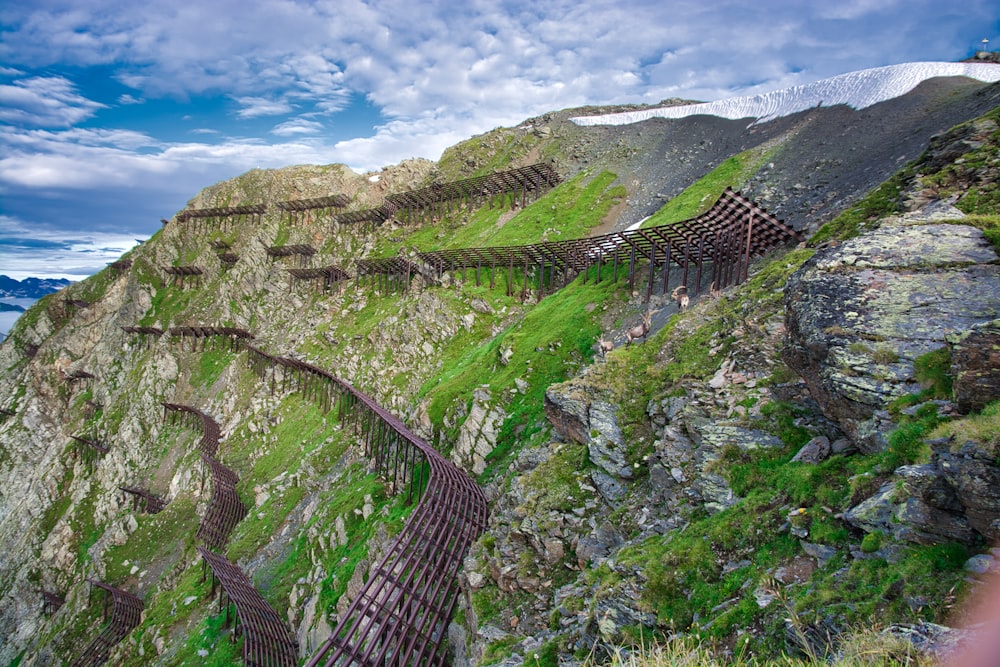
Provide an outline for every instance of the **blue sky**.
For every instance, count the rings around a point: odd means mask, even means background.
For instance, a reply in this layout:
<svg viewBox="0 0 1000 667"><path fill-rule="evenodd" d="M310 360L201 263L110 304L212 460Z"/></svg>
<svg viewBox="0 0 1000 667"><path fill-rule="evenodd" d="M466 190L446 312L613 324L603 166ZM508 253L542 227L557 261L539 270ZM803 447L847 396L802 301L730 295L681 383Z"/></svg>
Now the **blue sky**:
<svg viewBox="0 0 1000 667"><path fill-rule="evenodd" d="M374 171L409 157L438 158L445 147L498 126L510 126L548 111L587 104L654 103L671 96L708 101L788 87L859 69L912 61L953 61L969 56L984 38L1000 48L1000 4L993 0L843 0L838 2L697 0L463 2L243 0L173 0L142 4L129 0L3 2L0 20L0 274L79 279L94 272L155 230L204 187L255 168L342 162L359 172Z"/></svg>

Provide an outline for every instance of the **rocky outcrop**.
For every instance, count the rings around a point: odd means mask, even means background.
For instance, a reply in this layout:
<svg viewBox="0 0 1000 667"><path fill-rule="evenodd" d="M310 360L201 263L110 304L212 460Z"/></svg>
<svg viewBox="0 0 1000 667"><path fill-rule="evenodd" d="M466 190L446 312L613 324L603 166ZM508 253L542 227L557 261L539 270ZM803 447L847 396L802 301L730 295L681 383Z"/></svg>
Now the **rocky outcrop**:
<svg viewBox="0 0 1000 667"><path fill-rule="evenodd" d="M563 438L587 445L591 461L607 473L620 479L631 479L634 473L626 460L626 444L617 416L617 407L599 391L585 384L568 382L550 386L546 391L544 405L547 417L555 429Z"/></svg>
<svg viewBox="0 0 1000 667"><path fill-rule="evenodd" d="M973 327L967 331L949 338L952 345L952 369L954 398L960 412L965 413L982 410L989 402L996 400L1000 397L1000 318Z"/></svg>
<svg viewBox="0 0 1000 667"><path fill-rule="evenodd" d="M489 387L481 387L474 390L471 409L461 428L451 456L452 461L457 465L471 471L478 476L486 469L486 458L496 445L497 433L506 417L506 413L501 406L492 402Z"/></svg>
<svg viewBox="0 0 1000 667"><path fill-rule="evenodd" d="M786 291L786 344L783 354L786 363L801 375L826 415L837 421L866 453L884 449L886 432L891 426L883 410L892 399L921 389L914 376L914 360L925 353L947 346L949 337L995 319L1000 313L1000 267L997 255L980 230L971 226L939 223L935 219L962 217L958 210L936 210L884 221L878 230L819 252L790 278ZM969 373L962 386L978 387L978 369Z"/></svg>
<svg viewBox="0 0 1000 667"><path fill-rule="evenodd" d="M872 496L847 511L844 516L847 522L867 532L878 532L898 540L922 544L932 544L950 541L974 544L982 537L990 543L1000 539L1000 469L995 458L978 446L970 442L952 450L947 442L937 442L930 463L903 466Z"/></svg>

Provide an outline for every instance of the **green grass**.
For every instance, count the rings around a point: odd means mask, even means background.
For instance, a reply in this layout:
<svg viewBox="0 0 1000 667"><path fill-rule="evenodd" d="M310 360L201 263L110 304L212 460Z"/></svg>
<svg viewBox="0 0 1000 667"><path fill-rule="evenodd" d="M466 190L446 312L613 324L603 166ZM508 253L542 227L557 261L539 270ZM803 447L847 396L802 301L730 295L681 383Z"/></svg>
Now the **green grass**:
<svg viewBox="0 0 1000 667"><path fill-rule="evenodd" d="M736 189L766 161L766 155L761 155L759 150L748 150L726 159L702 178L686 188L680 194L668 201L641 226L648 227L672 223L693 218L707 211L717 200L728 186Z"/></svg>
<svg viewBox="0 0 1000 667"><path fill-rule="evenodd" d="M873 190L862 200L822 226L808 241L809 245L814 247L831 240L845 240L859 235L875 226L879 219L902 211L902 195L912 171L912 167L908 167Z"/></svg>
<svg viewBox="0 0 1000 667"><path fill-rule="evenodd" d="M592 346L600 333L598 322L600 305L617 296L616 287L608 279L594 285L593 279L585 286L579 277L572 285L545 298L518 322L483 345L469 347L464 355L447 363L440 375L427 381L417 395L429 402L428 412L433 423L441 429L447 413L459 402L470 405L473 391L480 386L489 386L494 400L503 400L507 416L498 433L497 448L490 458L491 468L495 470L528 439L544 427L543 404L545 389L553 383L565 380L576 370L593 358ZM518 377L530 383L525 393L509 394ZM506 367L500 361L501 350L510 348L513 352ZM457 430L451 430L451 438L457 437Z"/></svg>
<svg viewBox="0 0 1000 667"><path fill-rule="evenodd" d="M209 387L213 385L222 373L232 362L236 356L236 353L227 349L220 349L216 350L204 350L198 358L197 364L193 369L190 383L196 387Z"/></svg>
<svg viewBox="0 0 1000 667"><path fill-rule="evenodd" d="M600 225L613 207L621 202L626 194L624 187L613 185L618 176L606 171L592 177L585 172L561 184L527 206L502 225L498 223L504 210L487 207L447 214L436 224L398 230L393 240L384 239L378 244L376 254L380 256L395 255L402 246L415 247L425 252L450 248L523 245L546 240L554 241L580 238L588 235L592 229Z"/></svg>
<svg viewBox="0 0 1000 667"><path fill-rule="evenodd" d="M191 497L183 496L175 499L156 515L136 514L138 527L123 544L110 547L104 555L105 569L105 580L116 585L123 583L131 574L132 565L136 565L143 569L154 563L190 556L194 551L195 534L199 523L194 501Z"/></svg>
<svg viewBox="0 0 1000 667"><path fill-rule="evenodd" d="M445 150L437 165L441 175L436 182L450 182L476 176L487 175L512 168L512 163L526 155L531 148L540 142L533 132L507 128L497 128L459 143ZM468 172L471 164L473 168L472 173Z"/></svg>

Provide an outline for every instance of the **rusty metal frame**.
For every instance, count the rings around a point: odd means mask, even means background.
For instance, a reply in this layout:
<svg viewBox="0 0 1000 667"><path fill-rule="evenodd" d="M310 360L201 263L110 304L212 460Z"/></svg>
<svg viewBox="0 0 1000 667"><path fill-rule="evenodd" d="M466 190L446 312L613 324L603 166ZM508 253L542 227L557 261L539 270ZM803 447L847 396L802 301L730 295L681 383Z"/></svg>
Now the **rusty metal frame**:
<svg viewBox="0 0 1000 667"><path fill-rule="evenodd" d="M315 255L317 251L313 246L306 244L291 244L280 246L271 246L266 249L266 253L271 260L275 261L276 259L297 256L301 266L305 265L311 257Z"/></svg>
<svg viewBox="0 0 1000 667"><path fill-rule="evenodd" d="M200 267L194 266L163 266L162 269L165 274L171 277L171 284L175 286L184 286L186 279L190 277L194 279L196 286L200 286L201 277L204 272Z"/></svg>
<svg viewBox="0 0 1000 667"><path fill-rule="evenodd" d="M440 184L433 184L425 188L387 195L383 206L388 214L399 217L405 222L412 222L418 217L423 219L442 215L464 204L470 207L477 207L487 203L491 209L496 205L503 209L507 195L511 195L509 205L517 205L519 194L521 207L526 206L528 193L539 193L559 183L561 178L550 163L540 163L501 172Z"/></svg>
<svg viewBox="0 0 1000 667"><path fill-rule="evenodd" d="M109 263L108 266L111 270L111 271L117 275L124 273L131 269L134 260L128 259L122 259L124 260L119 260Z"/></svg>
<svg viewBox="0 0 1000 667"><path fill-rule="evenodd" d="M230 252L221 252L217 256L223 268L226 269L230 268L238 262L239 258L237 254Z"/></svg>
<svg viewBox="0 0 1000 667"><path fill-rule="evenodd" d="M190 427L202 429L202 436L199 442L200 456L202 461L209 470L212 482L212 492L207 510L199 525L196 535L213 549L221 550L225 545L233 529L246 515L248 511L238 494L235 487L239 480L238 475L215 458L221 438L221 430L217 422L208 414L194 407L182 404L163 402L165 419L181 420Z"/></svg>
<svg viewBox="0 0 1000 667"><path fill-rule="evenodd" d="M693 288L695 294L700 289L703 266L711 264L713 282L719 290L747 279L750 260L779 245L803 240L802 235L741 194L728 188L711 208L695 218L665 225L612 233L594 237L516 246L461 248L417 253L417 262L398 257L372 258L357 261L358 275L379 276L379 284L399 284L402 262L406 262L407 275L420 274L426 283L430 277L439 281L445 272L460 273L463 280L467 269L475 269L478 286L483 267L489 267L491 288L495 282L497 269L507 269L507 294L514 295L515 268L521 276L521 297L526 297L529 282L536 281L538 297L555 288L555 276L561 273L561 286L567 285L572 276L583 274L585 283L591 268L597 266L596 281L602 280L601 265L612 264L613 279L617 281L619 266L626 266L630 289L634 289L640 260L647 266L645 300L649 301L657 286L661 294L669 293L671 266L681 268L679 284L690 286L692 266L696 273Z"/></svg>
<svg viewBox="0 0 1000 667"><path fill-rule="evenodd" d="M43 614L49 616L57 612L65 603L64 597L52 592L40 588L40 592L43 602Z"/></svg>
<svg viewBox="0 0 1000 667"><path fill-rule="evenodd" d="M218 349L219 341L223 342L231 351L239 349L244 342L254 339L253 334L244 329L236 327L199 325L185 326L170 327L167 333L175 339L179 338L182 342L186 339L192 339L192 351L197 351L199 340L201 344L201 350L204 351L209 340L213 340L213 348Z"/></svg>
<svg viewBox="0 0 1000 667"><path fill-rule="evenodd" d="M217 224L224 228L233 223L242 223L248 215L251 221L259 223L266 212L267 208L265 204L256 204L233 207L222 207L198 209L189 209L183 210L176 214L176 221L183 223L188 223L199 229L203 225Z"/></svg>
<svg viewBox="0 0 1000 667"><path fill-rule="evenodd" d="M292 290L293 279L300 281L313 281L321 291L329 291L334 284L349 280L351 277L347 272L340 268L335 266L327 266L319 268L304 268L288 269L289 277L289 290Z"/></svg>
<svg viewBox="0 0 1000 667"><path fill-rule="evenodd" d="M149 514L156 514L163 510L166 504L164 499L149 492L135 487L119 486L119 490L132 497L134 512L144 511ZM142 508L140 511L140 504Z"/></svg>
<svg viewBox="0 0 1000 667"><path fill-rule="evenodd" d="M220 584L220 609L226 596L235 607L237 620L236 633L242 630L245 640L243 646L243 660L246 665L256 667L293 667L298 664L297 646L288 628L277 613L257 591L248 577L234 564L225 558L199 546L197 550L213 574L211 588L214 595L216 579ZM228 626L228 603L226 607Z"/></svg>
<svg viewBox="0 0 1000 667"><path fill-rule="evenodd" d="M97 460L107 454L110 450L108 447L92 439L71 435L71 439L76 443L76 452L81 461L87 465L88 469L92 472Z"/></svg>
<svg viewBox="0 0 1000 667"><path fill-rule="evenodd" d="M91 585L91 598L95 587L105 592L104 617L108 622L101 631L84 649L80 656L72 662L71 667L95 667L106 662L112 648L128 635L132 630L140 624L144 605L141 599L135 595L93 579L86 579ZM111 603L110 620L108 616L108 599L110 595Z"/></svg>
<svg viewBox="0 0 1000 667"><path fill-rule="evenodd" d="M272 394L280 381L283 392L291 381L293 389L316 401L326 412L336 407L338 418L359 436L366 456L377 473L390 484L393 493L407 492L407 499L418 503L397 538L342 617L330 637L311 658L307 665L443 665L446 660L447 631L458 597L457 575L467 549L486 528L487 504L483 492L471 478L364 393L326 371L301 360L271 355L251 345L247 345L248 365L266 382L269 378Z"/></svg>
<svg viewBox="0 0 1000 667"><path fill-rule="evenodd" d="M310 211L320 210L329 216L331 209L344 209L350 202L350 198L342 194L338 194L325 197L283 201L277 202L277 207L289 214L289 224L308 221Z"/></svg>

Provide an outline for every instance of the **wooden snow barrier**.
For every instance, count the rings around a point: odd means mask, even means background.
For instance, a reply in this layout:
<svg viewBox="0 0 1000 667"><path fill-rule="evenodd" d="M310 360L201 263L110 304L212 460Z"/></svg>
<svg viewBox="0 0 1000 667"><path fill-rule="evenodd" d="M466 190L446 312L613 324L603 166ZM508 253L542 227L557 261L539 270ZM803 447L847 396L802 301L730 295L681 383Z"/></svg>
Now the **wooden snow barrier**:
<svg viewBox="0 0 1000 667"><path fill-rule="evenodd" d="M109 268L114 275L120 275L129 271L133 264L133 260L129 259L122 260L118 260L108 264Z"/></svg>
<svg viewBox="0 0 1000 667"><path fill-rule="evenodd" d="M76 452L81 461L86 464L91 472L97 462L98 458L102 457L110 451L108 447L92 439L72 435L71 438L76 444Z"/></svg>
<svg viewBox="0 0 1000 667"><path fill-rule="evenodd" d="M338 194L325 197L283 201L277 202L278 208L289 213L289 223L294 224L298 222L310 222L310 212L316 211L318 215L330 215L332 209L344 209L350 202L350 198L342 194Z"/></svg>
<svg viewBox="0 0 1000 667"><path fill-rule="evenodd" d="M293 280L297 280L301 282L310 281L323 292L329 291L334 284L346 281L351 278L347 272L335 266L327 266L319 268L306 268L288 269L289 275L289 290L291 290L293 285Z"/></svg>
<svg viewBox="0 0 1000 667"><path fill-rule="evenodd" d="M12 417L16 415L16 412L13 410L5 408L0 408L0 424L5 423L9 417Z"/></svg>
<svg viewBox="0 0 1000 667"><path fill-rule="evenodd" d="M158 496L152 494L145 490L139 488L123 486L117 487L127 496L131 496L133 503L133 512L143 511L149 514L156 514L163 510L166 504L164 500Z"/></svg>
<svg viewBox="0 0 1000 667"><path fill-rule="evenodd" d="M179 420L195 428L201 427L202 435L199 444L201 460L209 470L212 482L212 492L207 510L200 523L196 536L201 539L212 549L221 550L225 545L233 529L246 515L248 510L236 491L236 485L239 479L235 472L224 465L215 458L221 436L221 430L217 422L205 412L187 405L164 402L165 418Z"/></svg>
<svg viewBox="0 0 1000 667"><path fill-rule="evenodd" d="M413 433L400 420L350 384L317 367L300 360L270 355L248 344L248 365L264 380L270 375L271 392L275 391L279 371L282 390L289 384L329 412L336 405L338 417L360 438L366 456L377 474L389 483L394 494L406 492L408 502L418 502L399 535L344 614L333 633L307 664L311 667L318 665L443 665L446 661L448 627L458 598L458 572L469 546L486 529L487 507L485 496L474 480Z"/></svg>
<svg viewBox="0 0 1000 667"><path fill-rule="evenodd" d="M334 228L340 225L351 224L363 225L365 223L370 223L370 229L373 230L388 219L392 217L392 209L383 203L384 204L376 208L344 212L335 214L332 219L332 223Z"/></svg>
<svg viewBox="0 0 1000 667"><path fill-rule="evenodd" d="M402 256L357 260L356 267L358 284L362 284L367 277L368 284L383 292L408 292L414 277L421 277L421 283L427 282L424 275L425 268L419 264L413 262Z"/></svg>
<svg viewBox="0 0 1000 667"><path fill-rule="evenodd" d="M196 286L199 286L203 270L196 266L163 266L162 269L166 275L171 276L171 284L174 286L179 286L183 287L186 279L190 278L194 281Z"/></svg>
<svg viewBox="0 0 1000 667"><path fill-rule="evenodd" d="M61 596L55 593L42 589L40 591L43 602L43 614L50 616L58 611L65 603L65 599Z"/></svg>
<svg viewBox="0 0 1000 667"><path fill-rule="evenodd" d="M385 209L406 223L418 220L427 221L463 206L473 209L487 204L490 208L520 205L524 207L528 202L528 195L539 195L558 184L561 178L550 164L540 163L492 174L441 184L435 184L421 189L388 195L385 199Z"/></svg>
<svg viewBox="0 0 1000 667"><path fill-rule="evenodd" d="M141 599L130 593L93 579L87 579L91 586L90 593L92 598L95 587L105 592L103 618L108 622L101 631L85 648L79 657L72 662L72 667L95 667L104 663L108 658L111 649L129 634L140 623L144 605ZM109 606L111 607L110 619L108 614Z"/></svg>
<svg viewBox="0 0 1000 667"><path fill-rule="evenodd" d="M439 280L447 271L464 281L468 270L475 270L476 285L480 285L482 272L488 269L491 287L495 286L496 276L506 273L507 295L515 295L515 275L521 276L521 298L534 288L540 297L567 284L581 273L586 281L591 268L597 266L596 281L601 281L601 266L612 265L612 280L617 282L620 270L628 276L630 291L634 291L641 262L647 269L646 302L656 290L667 295L671 289L671 270L676 267L680 274L675 286L683 285L697 294L701 286L703 269L710 266L712 282L718 290L747 280L750 260L775 247L802 240L802 235L744 196L728 188L711 208L696 218L654 227L636 229L593 237L518 246L455 249L418 253L417 258Z"/></svg>
<svg viewBox="0 0 1000 667"><path fill-rule="evenodd" d="M213 458L217 452L219 442L221 438L221 430L216 421L206 413L194 407L182 404L162 402L164 409L164 418L172 423L183 423L189 427L201 431L203 435L199 441L199 451Z"/></svg>
<svg viewBox="0 0 1000 667"><path fill-rule="evenodd" d="M80 380L91 380L95 378L95 375L87 371L79 369L70 372L66 374L67 381L74 382Z"/></svg>
<svg viewBox="0 0 1000 667"><path fill-rule="evenodd" d="M164 330L157 327L147 326L129 326L121 328L126 333L140 336L140 341L144 347L148 347L151 343L154 337L163 336Z"/></svg>
<svg viewBox="0 0 1000 667"><path fill-rule="evenodd" d="M75 299L67 298L63 300L67 306L79 309L83 309L88 308L91 304L90 302L80 299Z"/></svg>
<svg viewBox="0 0 1000 667"><path fill-rule="evenodd" d="M235 265L238 261L240 257L236 254L231 252L223 252L218 254L218 258L221 264L223 269L228 269Z"/></svg>
<svg viewBox="0 0 1000 667"><path fill-rule="evenodd" d="M254 339L254 335L245 329L236 327L195 325L196 326L180 326L168 328L169 335L175 339L180 339L183 346L183 341L188 339L192 341L192 351L197 351L199 342L201 343L201 352L206 349L208 341L212 341L213 349L219 349L220 344L232 351L238 350L244 342Z"/></svg>
<svg viewBox="0 0 1000 667"><path fill-rule="evenodd" d="M267 248L266 254L271 258L272 262L278 259L283 258L297 256L300 264L303 265L307 262L309 258L316 254L316 249L307 244L290 244L292 245L274 246Z"/></svg>
<svg viewBox="0 0 1000 667"><path fill-rule="evenodd" d="M197 537L203 540L212 549L220 550L224 548L233 529L246 515L248 510L235 489L239 479L236 473L212 457L202 453L201 458L209 468L212 480L212 493L208 507L196 533Z"/></svg>
<svg viewBox="0 0 1000 667"><path fill-rule="evenodd" d="M225 626L229 627L229 611L230 603L234 606L237 623L234 629L234 637L241 633L246 637L243 646L243 660L245 665L256 667L293 667L298 664L297 646L288 628L277 613L262 597L242 570L222 556L199 546L198 551L212 573L211 591L214 596L217 580L220 584L219 601L219 611L226 610Z"/></svg>
<svg viewBox="0 0 1000 667"><path fill-rule="evenodd" d="M221 207L198 209L189 209L183 210L176 214L176 220L196 230L220 227L224 229L234 224L240 224L247 220L259 224L267 208L265 204L255 204L233 207Z"/></svg>

